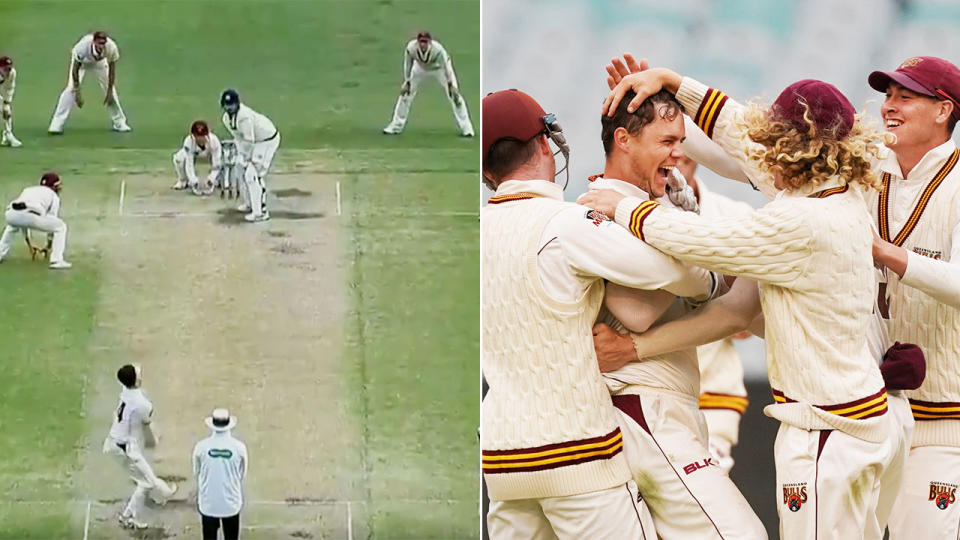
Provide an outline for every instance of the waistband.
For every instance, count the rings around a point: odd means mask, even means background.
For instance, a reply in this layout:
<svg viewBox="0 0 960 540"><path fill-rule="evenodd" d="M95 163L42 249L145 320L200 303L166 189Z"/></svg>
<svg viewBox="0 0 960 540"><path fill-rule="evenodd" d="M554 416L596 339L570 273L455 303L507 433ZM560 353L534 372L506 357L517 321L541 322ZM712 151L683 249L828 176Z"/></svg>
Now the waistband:
<svg viewBox="0 0 960 540"><path fill-rule="evenodd" d="M273 135L267 138L260 141L256 141L256 143L268 142L269 141L274 139L278 137L279 133L278 129Z"/></svg>
<svg viewBox="0 0 960 540"><path fill-rule="evenodd" d="M909 399L910 406L915 420L956 419L960 419L960 403L956 402L931 402L912 399Z"/></svg>
<svg viewBox="0 0 960 540"><path fill-rule="evenodd" d="M699 399L699 408L712 410L717 409L732 410L742 414L745 412L749 403L748 396L713 393L705 392L700 394Z"/></svg>
<svg viewBox="0 0 960 540"><path fill-rule="evenodd" d="M826 405L812 405L812 406L833 414L843 417L853 419L864 419L882 415L887 412L887 395L885 387L876 393L856 400L838 404ZM777 403L790 403L798 401L788 397L781 391L771 388L774 399Z"/></svg>
<svg viewBox="0 0 960 540"><path fill-rule="evenodd" d="M619 426L607 435L586 439L563 442L536 447L505 450L482 450L482 468L484 474L493 474L517 472L539 471L594 461L610 459L622 451L623 441Z"/></svg>

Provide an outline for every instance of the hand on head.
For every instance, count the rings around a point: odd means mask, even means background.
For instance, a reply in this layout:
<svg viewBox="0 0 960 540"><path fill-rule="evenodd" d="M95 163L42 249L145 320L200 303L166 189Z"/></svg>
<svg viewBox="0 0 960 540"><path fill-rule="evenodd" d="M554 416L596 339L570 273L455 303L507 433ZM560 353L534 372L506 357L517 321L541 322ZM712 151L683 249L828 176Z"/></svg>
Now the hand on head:
<svg viewBox="0 0 960 540"><path fill-rule="evenodd" d="M630 53L624 53L622 61L619 57L612 59L610 64L605 67L608 74L607 83L610 90L614 90L617 84L625 77L630 74L648 70L649 66L646 58L642 58L639 63L636 60Z"/></svg>

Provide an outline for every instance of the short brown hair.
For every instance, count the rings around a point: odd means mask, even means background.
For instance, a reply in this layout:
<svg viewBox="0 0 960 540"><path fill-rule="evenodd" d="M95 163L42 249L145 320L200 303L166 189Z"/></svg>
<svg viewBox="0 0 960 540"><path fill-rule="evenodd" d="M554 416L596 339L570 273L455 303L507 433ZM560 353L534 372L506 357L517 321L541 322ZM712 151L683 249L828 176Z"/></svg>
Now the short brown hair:
<svg viewBox="0 0 960 540"><path fill-rule="evenodd" d="M192 123L190 130L191 134L195 136L207 136L209 133L209 128L205 121L201 120L197 120Z"/></svg>
<svg viewBox="0 0 960 540"><path fill-rule="evenodd" d="M673 94L663 89L649 97L632 113L627 112L628 105L637 96L633 90L629 90L622 98L612 118L604 114L601 118L602 131L601 136L605 153L608 157L612 149L614 132L621 127L625 129L632 135L637 135L658 116L672 122L682 111L682 107ZM666 105L662 108L658 108L657 105Z"/></svg>
<svg viewBox="0 0 960 540"><path fill-rule="evenodd" d="M526 141L521 141L514 138L503 138L493 143L483 161L483 169L493 177L485 180L485 184L493 190L496 186L491 184L493 180L500 181L505 176L529 161L535 156L541 133Z"/></svg>

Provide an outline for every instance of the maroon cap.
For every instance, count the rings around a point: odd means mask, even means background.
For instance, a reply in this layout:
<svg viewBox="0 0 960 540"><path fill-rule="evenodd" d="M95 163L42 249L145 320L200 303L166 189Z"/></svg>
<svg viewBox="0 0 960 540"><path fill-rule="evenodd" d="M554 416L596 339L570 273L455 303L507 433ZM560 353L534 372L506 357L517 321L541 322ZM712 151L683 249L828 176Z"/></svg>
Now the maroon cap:
<svg viewBox="0 0 960 540"><path fill-rule="evenodd" d="M417 41L430 41L433 39L432 38L431 34L427 31L420 31L417 35Z"/></svg>
<svg viewBox="0 0 960 540"><path fill-rule="evenodd" d="M102 31L95 31L93 34L93 41L100 43L106 42L107 38L108 37L106 32Z"/></svg>
<svg viewBox="0 0 960 540"><path fill-rule="evenodd" d="M868 78L868 82L871 87L880 92L886 92L891 81L896 82L911 91L938 99L951 101L954 105L952 115L954 119L960 120L960 69L950 62L936 57L923 56L906 59L894 72L873 71Z"/></svg>
<svg viewBox="0 0 960 540"><path fill-rule="evenodd" d="M848 134L854 123L855 109L846 97L834 86L819 80L805 79L789 85L778 97L771 108L774 117L788 121L802 132L806 132L809 126L804 119L805 110L803 102L809 106L811 119L820 134L835 129L837 137L842 139Z"/></svg>
<svg viewBox="0 0 960 540"><path fill-rule="evenodd" d="M5 68L10 67L14 64L13 63L12 59L8 56L0 56L0 68Z"/></svg>
<svg viewBox="0 0 960 540"><path fill-rule="evenodd" d="M206 122L202 120L197 120L192 123L190 130L191 134L197 136L207 136L209 133L209 128Z"/></svg>
<svg viewBox="0 0 960 540"><path fill-rule="evenodd" d="M483 99L481 108L482 120L482 155L485 160L492 145L501 139L509 138L521 141L527 141L546 130L543 118L547 115L542 108L532 97L518 90L512 89L490 93Z"/></svg>
<svg viewBox="0 0 960 540"><path fill-rule="evenodd" d="M887 389L896 390L912 390L920 387L925 378L926 366L924 352L915 344L896 342L884 355L880 368L883 380Z"/></svg>
<svg viewBox="0 0 960 540"><path fill-rule="evenodd" d="M39 184L48 187L58 192L61 185L61 180L57 173L50 171L52 172L45 172L42 176Z"/></svg>

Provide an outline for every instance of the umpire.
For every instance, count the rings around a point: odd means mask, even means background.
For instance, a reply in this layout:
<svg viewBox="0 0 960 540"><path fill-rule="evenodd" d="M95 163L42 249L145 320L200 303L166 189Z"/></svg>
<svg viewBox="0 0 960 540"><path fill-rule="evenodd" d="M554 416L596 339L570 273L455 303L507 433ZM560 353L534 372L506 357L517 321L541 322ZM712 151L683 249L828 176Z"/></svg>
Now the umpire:
<svg viewBox="0 0 960 540"><path fill-rule="evenodd" d="M212 434L195 445L193 453L193 469L198 488L198 509L201 516L203 540L217 540L218 532L222 524L224 532L224 540L239 540L240 522L240 514L243 504L242 480L247 476L248 458L245 444L231 435L231 430L237 425L237 418L230 415L227 409L217 408L205 420L206 425L212 430Z"/></svg>

